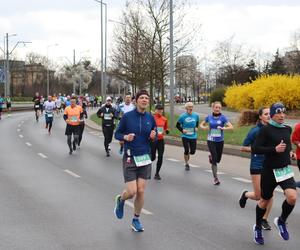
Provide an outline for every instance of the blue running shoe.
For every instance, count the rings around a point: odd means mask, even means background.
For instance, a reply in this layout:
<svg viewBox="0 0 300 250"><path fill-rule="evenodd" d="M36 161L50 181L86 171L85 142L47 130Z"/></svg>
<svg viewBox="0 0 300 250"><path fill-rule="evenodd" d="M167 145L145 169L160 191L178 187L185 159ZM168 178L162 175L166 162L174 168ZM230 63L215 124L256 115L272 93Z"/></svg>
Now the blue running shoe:
<svg viewBox="0 0 300 250"><path fill-rule="evenodd" d="M264 245L264 239L263 235L262 228L260 228L255 225L253 227L253 239L256 244L260 245Z"/></svg>
<svg viewBox="0 0 300 250"><path fill-rule="evenodd" d="M123 201L121 201L121 195L117 195L115 199L115 205L114 212L116 216L118 219L122 219L124 214L124 206L125 202Z"/></svg>
<svg viewBox="0 0 300 250"><path fill-rule="evenodd" d="M274 223L279 232L280 237L284 240L289 240L289 234L287 230L286 223L283 221L278 217L277 216L274 220Z"/></svg>
<svg viewBox="0 0 300 250"><path fill-rule="evenodd" d="M135 217L132 221L132 223L131 227L133 231L138 232L143 232L144 230L143 226L142 225L139 220L140 219L135 219Z"/></svg>

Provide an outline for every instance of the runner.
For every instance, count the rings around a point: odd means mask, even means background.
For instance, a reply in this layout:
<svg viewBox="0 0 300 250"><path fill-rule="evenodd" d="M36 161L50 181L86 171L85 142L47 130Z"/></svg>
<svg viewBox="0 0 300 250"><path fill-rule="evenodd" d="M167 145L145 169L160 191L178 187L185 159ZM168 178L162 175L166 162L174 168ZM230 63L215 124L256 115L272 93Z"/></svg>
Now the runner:
<svg viewBox="0 0 300 250"><path fill-rule="evenodd" d="M185 105L186 112L181 115L178 120L176 126L178 130L182 133L181 138L182 136L182 141L184 149L185 170L189 172L190 168L189 163L190 155L194 155L196 151L197 139L197 135L199 123L199 116L195 113L193 111L193 103L188 101Z"/></svg>
<svg viewBox="0 0 300 250"><path fill-rule="evenodd" d="M267 125L270 119L270 112L269 108L261 108L255 116L251 116L254 118L254 121L246 121L249 123L253 123L257 122L257 125L250 130L247 136L244 141L241 151L246 152L251 152L250 172L252 181L253 189L254 191L250 192L246 190L242 192L241 199L240 197L239 203L241 208L245 207L247 199L258 200L261 198L261 190L260 186L261 180L261 175L263 171L263 163L265 158L264 155L254 154L251 151L251 146L253 145L257 135L263 126ZM272 208L273 198L272 198L269 203L267 207L266 212L263 217L262 222L262 229L267 230L271 230L271 227L268 222L268 217Z"/></svg>
<svg viewBox="0 0 300 250"><path fill-rule="evenodd" d="M282 205L282 214L274 219L274 223L279 232L280 237L284 240L289 240L289 234L286 225L286 220L293 210L296 203L297 196L296 185L295 181L293 177L294 174L290 165L291 163L290 157L294 157L291 145L291 127L284 125L286 108L280 103L274 103L270 108L270 115L271 119L268 124L261 129L253 145L252 150L254 154L264 154L265 156L263 172L261 176L261 198L258 203L256 209L256 223L253 227L254 241L257 244L264 245L264 239L262 229L262 219L266 212L266 209L273 195L274 190L278 185L283 189L286 199Z"/></svg>
<svg viewBox="0 0 300 250"><path fill-rule="evenodd" d="M167 118L163 116L163 107L160 103L155 106L155 111L154 118L156 123L157 129L157 140L156 140L152 142L151 140L151 157L152 163L156 158L156 152L158 152L158 158L156 168L156 172L154 178L154 179L158 180L162 180L159 174L162 164L163 160L163 156L165 147L164 138L164 134L168 134L169 133L168 126L168 122Z"/></svg>
<svg viewBox="0 0 300 250"><path fill-rule="evenodd" d="M32 102L34 102L35 117L37 122L38 122L40 113L41 106L40 108L41 101L40 103L41 98L42 97L40 97L38 92L37 91L34 97L33 96Z"/></svg>
<svg viewBox="0 0 300 250"><path fill-rule="evenodd" d="M110 156L110 152L109 145L111 143L113 136L114 129L115 127L114 120L118 118L116 109L112 107L112 101L111 97L107 97L105 105L98 110L97 115L100 118L102 118L102 131L105 139L104 140L104 147L106 152L106 156L108 157Z"/></svg>
<svg viewBox="0 0 300 250"><path fill-rule="evenodd" d="M62 109L62 100L60 95L59 95L55 102L56 110L57 117L58 116L60 116Z"/></svg>
<svg viewBox="0 0 300 250"><path fill-rule="evenodd" d="M40 110L41 114L43 114L43 110L45 99L43 96L44 95L41 95L40 100Z"/></svg>
<svg viewBox="0 0 300 250"><path fill-rule="evenodd" d="M48 101L45 102L43 107L45 111L45 118L46 124L45 128L48 129L48 134L51 135L51 130L53 122L54 112L56 108L55 102L52 100L52 96L48 96Z"/></svg>
<svg viewBox="0 0 300 250"><path fill-rule="evenodd" d="M67 107L64 112L64 120L65 120L67 124L66 128L65 135L67 135L67 142L70 150L69 152L70 156L76 149L76 145L78 145L78 140L80 128L80 120L82 120L83 116L83 111L81 106L76 105L76 97L72 97L70 101L71 102L70 106ZM72 133L74 138L72 144Z"/></svg>
<svg viewBox="0 0 300 250"><path fill-rule="evenodd" d="M120 104L119 106L119 110L120 116L121 117L126 113L131 111L135 109L135 105L133 103L132 105L131 99L131 95L129 94L128 93L125 97L125 102ZM118 142L120 143L120 148L119 152L122 156L123 152L124 146L123 148L124 142L122 141Z"/></svg>
<svg viewBox="0 0 300 250"><path fill-rule="evenodd" d="M204 121L201 122L200 127L205 130L208 130L207 143L210 154L209 157L209 162L210 162L214 180L214 185L220 185L220 182L217 173L218 170L217 165L221 160L223 151L224 141L224 130L232 130L233 128L232 124L228 120L221 112L222 106L221 102L213 102L212 105L212 114L207 116Z"/></svg>
<svg viewBox="0 0 300 250"><path fill-rule="evenodd" d="M84 101L82 104L83 113L83 117L81 121L80 122L79 128L80 127L78 142L78 148L80 148L80 146L82 139L83 132L85 127L85 123L84 119L87 119L88 117L86 109L86 104Z"/></svg>
<svg viewBox="0 0 300 250"><path fill-rule="evenodd" d="M9 118L11 115L11 97L9 96L7 96L5 100L6 102L6 104L8 115Z"/></svg>
<svg viewBox="0 0 300 250"><path fill-rule="evenodd" d="M2 118L2 114L3 106L5 102L4 96L3 93L0 97L0 121Z"/></svg>
<svg viewBox="0 0 300 250"><path fill-rule="evenodd" d="M134 110L125 114L122 118L116 131L115 136L116 140L125 141L125 152L123 158L123 172L126 185L125 189L122 194L116 196L116 202L114 212L118 219L122 219L124 214L124 207L125 201L135 197L134 206L134 215L131 227L136 232L142 232L144 229L139 219L144 203L144 193L147 180L151 178L151 169L150 148L149 140L154 140L156 136L155 128L156 126L153 116L149 113L145 111L149 105L149 93L145 90L141 90L136 94L137 108Z"/></svg>
<svg viewBox="0 0 300 250"><path fill-rule="evenodd" d="M294 131L292 134L292 143L296 145L296 152L297 164L300 172L300 123L299 123L297 124L296 125ZM298 188L300 188L300 181L299 181L296 183Z"/></svg>

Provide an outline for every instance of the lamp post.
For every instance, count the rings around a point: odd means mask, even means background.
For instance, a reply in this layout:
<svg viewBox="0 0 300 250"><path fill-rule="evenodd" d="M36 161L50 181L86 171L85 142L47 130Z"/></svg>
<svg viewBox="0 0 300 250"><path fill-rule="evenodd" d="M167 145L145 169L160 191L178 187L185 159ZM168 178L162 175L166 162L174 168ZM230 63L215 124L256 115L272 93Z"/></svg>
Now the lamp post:
<svg viewBox="0 0 300 250"><path fill-rule="evenodd" d="M173 44L173 0L170 0L170 128L173 129L174 129L174 65Z"/></svg>
<svg viewBox="0 0 300 250"><path fill-rule="evenodd" d="M47 67L47 98L48 98L50 90L49 81L49 48L54 46L58 46L58 44L50 44L52 45L48 45L47 48L47 58L48 62Z"/></svg>

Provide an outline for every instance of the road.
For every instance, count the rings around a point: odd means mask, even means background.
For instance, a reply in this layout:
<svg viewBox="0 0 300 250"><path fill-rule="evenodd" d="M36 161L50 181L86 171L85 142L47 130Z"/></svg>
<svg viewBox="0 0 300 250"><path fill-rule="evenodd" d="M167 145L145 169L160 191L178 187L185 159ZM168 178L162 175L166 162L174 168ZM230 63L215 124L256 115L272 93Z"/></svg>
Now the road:
<svg viewBox="0 0 300 250"><path fill-rule="evenodd" d="M55 118L52 136L49 136L44 128L44 119L36 124L33 112L21 112L0 121L0 188L1 192L0 199L0 234L1 238L0 249L60 250L119 249L165 249L176 250L189 249L214 250L229 249L237 250L251 249L294 250L299 249L300 241L298 237L300 230L300 210L297 204L289 221L289 227L291 238L289 242L283 242L275 230L265 233L266 246L258 247L252 242L252 227L255 220L255 203L249 200L245 209L238 208L238 200L242 190L251 188L249 181L249 159L224 155L220 168L221 186L213 186L208 162L207 152L198 151L191 161L192 167L190 172L184 171L182 159L183 149L175 146L167 146L160 181L150 180L147 188L145 208L141 218L145 229L145 233L135 233L130 230L130 224L133 211L129 202L125 208L125 216L123 220L116 219L113 214L114 198L123 188L121 157L118 153L118 143L114 141L112 145L112 156L106 159L103 147L103 136L97 131L86 129L81 149L77 150L74 155L69 156L64 133L65 124L62 118ZM283 198L282 192L278 189L275 193L275 201L270 220L279 215ZM299 171L295 168L296 178L300 180Z"/></svg>

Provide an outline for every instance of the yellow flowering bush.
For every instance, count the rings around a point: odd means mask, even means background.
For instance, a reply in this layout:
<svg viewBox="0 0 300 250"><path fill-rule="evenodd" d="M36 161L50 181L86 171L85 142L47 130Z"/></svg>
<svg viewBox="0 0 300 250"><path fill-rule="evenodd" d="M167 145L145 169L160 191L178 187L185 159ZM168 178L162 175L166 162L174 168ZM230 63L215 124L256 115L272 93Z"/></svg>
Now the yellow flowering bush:
<svg viewBox="0 0 300 250"><path fill-rule="evenodd" d="M258 109L259 107L268 106L275 102L281 102L285 104L288 109L300 109L300 75L291 76L285 75L263 75L251 83L247 83L243 85L234 84L226 90L224 101L228 107L240 110L245 109Z"/></svg>

